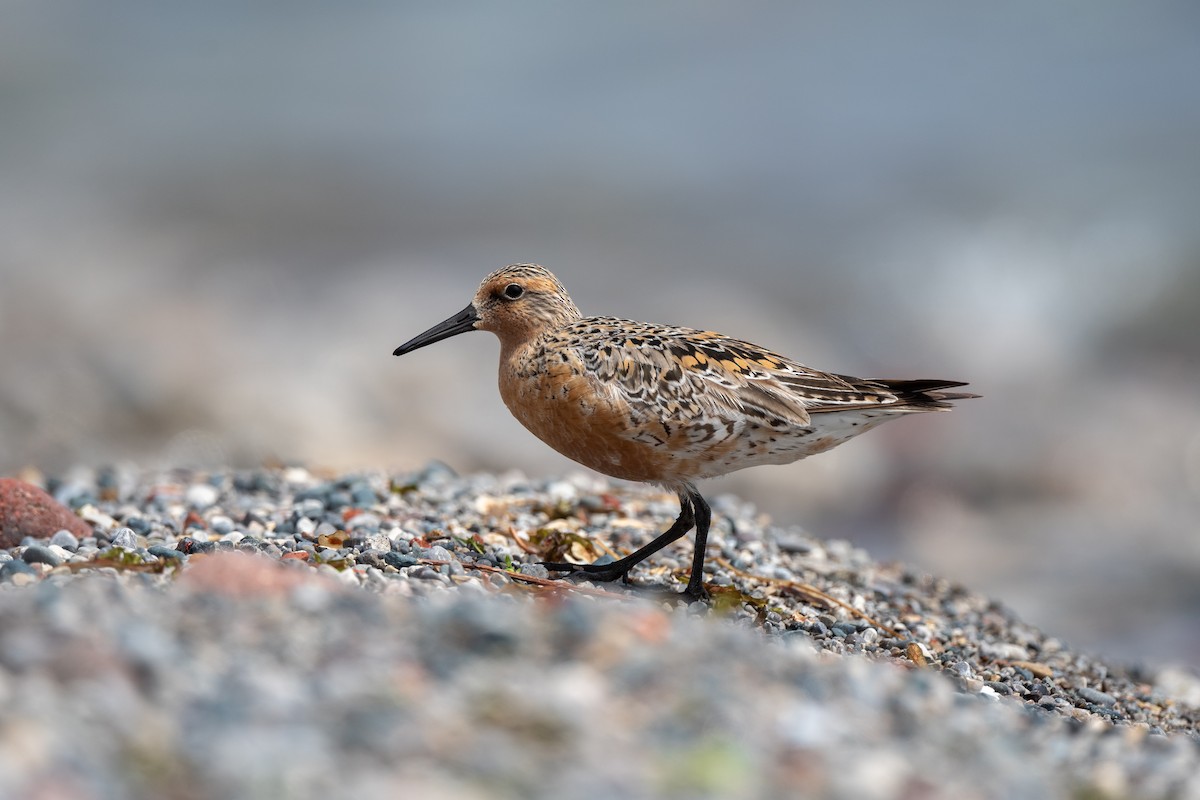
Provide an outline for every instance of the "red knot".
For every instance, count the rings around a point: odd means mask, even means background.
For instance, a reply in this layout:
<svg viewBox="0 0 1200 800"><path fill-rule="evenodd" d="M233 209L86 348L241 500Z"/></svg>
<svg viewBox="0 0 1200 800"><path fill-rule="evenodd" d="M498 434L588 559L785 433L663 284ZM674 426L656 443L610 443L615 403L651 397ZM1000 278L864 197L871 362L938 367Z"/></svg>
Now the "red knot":
<svg viewBox="0 0 1200 800"><path fill-rule="evenodd" d="M611 477L660 485L678 494L682 511L672 526L652 542L619 560L596 564L544 563L550 570L584 573L594 581L625 579L633 566L696 528L695 551L685 596L704 598L703 567L711 511L694 482L749 467L788 463L829 449L888 420L904 414L950 409L952 400L976 396L942 390L966 385L957 381L864 379L817 371L762 347L712 332L611 318L583 316L554 274L537 264L514 264L486 276L468 307L395 349L398 356L473 329L491 331L501 340L499 383L501 397L512 414L538 438L568 458Z"/></svg>

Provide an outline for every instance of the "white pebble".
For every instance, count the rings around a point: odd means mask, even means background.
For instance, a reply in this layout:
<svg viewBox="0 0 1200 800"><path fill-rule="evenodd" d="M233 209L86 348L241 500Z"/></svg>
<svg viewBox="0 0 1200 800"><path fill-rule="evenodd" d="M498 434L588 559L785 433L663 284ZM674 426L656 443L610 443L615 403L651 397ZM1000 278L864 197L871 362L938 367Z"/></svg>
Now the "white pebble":
<svg viewBox="0 0 1200 800"><path fill-rule="evenodd" d="M217 488L209 484L194 484L188 488L185 497L187 504L192 508L198 510L207 509L216 503L220 494Z"/></svg>

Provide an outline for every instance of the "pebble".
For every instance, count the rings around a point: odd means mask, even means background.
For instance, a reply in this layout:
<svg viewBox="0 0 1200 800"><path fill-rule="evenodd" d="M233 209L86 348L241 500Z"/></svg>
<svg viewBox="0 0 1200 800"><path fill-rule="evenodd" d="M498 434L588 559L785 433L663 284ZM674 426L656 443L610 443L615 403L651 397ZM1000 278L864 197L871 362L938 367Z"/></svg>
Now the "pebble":
<svg viewBox="0 0 1200 800"><path fill-rule="evenodd" d="M69 551L74 551L78 549L79 545L79 539L70 531L65 529L61 529L52 536L49 541L49 545L60 547Z"/></svg>
<svg viewBox="0 0 1200 800"><path fill-rule="evenodd" d="M52 567L57 566L62 563L64 559L60 556L53 552L50 548L34 545L25 548L22 554L22 560L29 564L38 563L48 564Z"/></svg>
<svg viewBox="0 0 1200 800"><path fill-rule="evenodd" d="M148 553L158 558L163 559L182 561L186 558L186 554L179 550L163 545L154 545L147 549Z"/></svg>
<svg viewBox="0 0 1200 800"><path fill-rule="evenodd" d="M312 519L321 517L325 511L325 504L320 498L307 498L297 503L295 507L296 511L300 516Z"/></svg>
<svg viewBox="0 0 1200 800"><path fill-rule="evenodd" d="M110 543L112 547L119 547L131 550L138 548L138 541L137 536L131 528L123 527L116 530L112 535Z"/></svg>
<svg viewBox="0 0 1200 800"><path fill-rule="evenodd" d="M149 522L144 518L135 515L125 518L124 526L131 528L137 535L145 535L149 533L151 529Z"/></svg>
<svg viewBox="0 0 1200 800"><path fill-rule="evenodd" d="M436 545L425 550L422 557L432 560L439 561L451 561L454 557L444 546Z"/></svg>
<svg viewBox="0 0 1200 800"><path fill-rule="evenodd" d="M228 535L234 531L234 522L230 517L223 515L214 515L209 521L209 526L211 530L219 535Z"/></svg>
<svg viewBox="0 0 1200 800"><path fill-rule="evenodd" d="M220 496L220 492L216 487L206 483L200 483L189 486L186 492L185 499L188 506L197 511L205 510L216 504Z"/></svg>
<svg viewBox="0 0 1200 800"><path fill-rule="evenodd" d="M0 550L0 703L18 741L54 744L4 761L0 796L34 796L69 776L71 796L171 796L183 774L191 797L254 797L390 796L399 784L418 797L777 797L958 798L1135 796L1141 798L1200 797L1200 710L1184 701L1200 684L1178 672L1107 664L1023 623L1001 604L901 565L873 563L862 548L774 525L732 496L715 501L714 550L745 566L751 578L713 567L708 583L729 585L727 608L666 600L690 558L687 546L669 548L631 574L633 585L601 584L594 594L571 591L590 582L555 575L552 588L524 579L549 577L532 538L541 530L566 531L625 552L655 537L678 512L670 494L582 477L536 482L515 474L463 476L435 465L411 476L358 475L324 481L301 467L210 474L180 470L164 475L73 471L74 496L89 498L94 519L121 519L100 553L91 531ZM806 581L896 632L789 588L792 580ZM240 577L215 566L228 557L253 566ZM188 506L207 523L180 536ZM253 551L191 559L213 549Z"/></svg>
<svg viewBox="0 0 1200 800"><path fill-rule="evenodd" d="M1078 695L1085 700L1094 704L1111 707L1116 705L1118 699L1111 695L1095 689L1087 687L1076 689Z"/></svg>
<svg viewBox="0 0 1200 800"><path fill-rule="evenodd" d="M36 571L30 564L22 559L11 559L0 566L0 581L6 580L10 580L15 576L21 574L35 575Z"/></svg>
<svg viewBox="0 0 1200 800"><path fill-rule="evenodd" d="M383 555L383 560L389 565L398 569L413 566L418 563L418 558L414 556L393 551L390 551Z"/></svg>

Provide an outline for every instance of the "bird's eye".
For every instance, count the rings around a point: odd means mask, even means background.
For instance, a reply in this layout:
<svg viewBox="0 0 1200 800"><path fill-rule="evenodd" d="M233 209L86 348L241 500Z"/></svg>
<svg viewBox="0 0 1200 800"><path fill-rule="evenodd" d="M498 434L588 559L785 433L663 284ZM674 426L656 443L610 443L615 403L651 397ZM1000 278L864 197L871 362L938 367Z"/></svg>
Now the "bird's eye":
<svg viewBox="0 0 1200 800"><path fill-rule="evenodd" d="M519 298L524 294L524 289L520 284L512 283L504 287L503 294L507 299L514 300Z"/></svg>

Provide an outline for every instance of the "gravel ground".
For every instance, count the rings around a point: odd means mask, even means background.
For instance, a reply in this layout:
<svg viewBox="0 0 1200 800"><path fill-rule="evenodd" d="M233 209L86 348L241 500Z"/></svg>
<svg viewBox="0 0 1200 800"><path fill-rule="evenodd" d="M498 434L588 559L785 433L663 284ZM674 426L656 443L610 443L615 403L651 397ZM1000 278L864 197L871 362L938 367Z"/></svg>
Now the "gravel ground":
<svg viewBox="0 0 1200 800"><path fill-rule="evenodd" d="M1200 680L1184 670L1151 671L1105 664L1023 623L998 603L900 565L875 564L860 548L772 525L736 498L716 498L708 578L713 604L686 604L663 592L682 588L691 554L686 544L670 548L634 572L634 587L549 579L539 559L591 560L647 542L679 511L673 495L582 477L539 483L517 475L460 477L436 464L414 475L320 476L299 467L216 474L81 470L57 481L29 475L91 526L92 535L44 531L0 552L0 798L547 797L1119 798L1200 798Z"/></svg>

